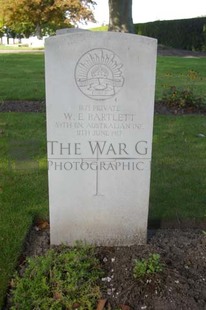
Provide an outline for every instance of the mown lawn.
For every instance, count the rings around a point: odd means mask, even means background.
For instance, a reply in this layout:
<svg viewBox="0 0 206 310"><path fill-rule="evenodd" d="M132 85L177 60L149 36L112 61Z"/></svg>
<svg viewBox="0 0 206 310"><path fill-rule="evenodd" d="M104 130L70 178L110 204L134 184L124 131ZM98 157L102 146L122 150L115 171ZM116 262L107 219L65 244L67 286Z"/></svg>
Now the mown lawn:
<svg viewBox="0 0 206 310"><path fill-rule="evenodd" d="M26 235L35 218L48 218L48 202L47 179L45 117L45 113L0 113L0 206L0 305L0 309L2 304L10 278L13 272L22 249L22 245ZM150 207L149 220L173 219L177 217L181 218L205 218L206 214L205 206L206 202L206 138L198 137L200 133L206 135L206 118L202 116L155 116L153 148L152 173Z"/></svg>
<svg viewBox="0 0 206 310"><path fill-rule="evenodd" d="M178 57L174 56L172 57L162 56L157 57L156 94L156 100L160 100L164 92L168 90L172 86L184 88L188 88L188 87L194 91L195 95L203 97L206 99L206 58L196 58Z"/></svg>
<svg viewBox="0 0 206 310"><path fill-rule="evenodd" d="M9 279L17 263L17 259L21 252L24 239L32 223L36 217L47 218L48 214L47 174L46 159L45 114L25 113L0 113L0 310L4 296L5 298L6 289L9 283Z"/></svg>
<svg viewBox="0 0 206 310"><path fill-rule="evenodd" d="M0 80L0 101L11 100L45 100L44 66L44 54L40 52L41 53L23 54L0 54L0 76L2 77ZM156 100L160 100L162 97L164 92L168 90L171 86L182 87L189 87L194 89L196 95L206 98L206 58L192 58L159 56L157 60L156 98Z"/></svg>
<svg viewBox="0 0 206 310"><path fill-rule="evenodd" d="M24 53L18 54L0 54L0 77L1 75L0 84L0 101L11 100L45 100L44 70L44 54L40 52L40 53L29 54Z"/></svg>
<svg viewBox="0 0 206 310"><path fill-rule="evenodd" d="M206 159L206 138L201 135L206 136L206 116L190 116L155 116L153 143L152 175L151 186L150 209L149 217L153 220L170 219L183 219L187 218L194 219L206 219Z"/></svg>
<svg viewBox="0 0 206 310"><path fill-rule="evenodd" d="M1 50L5 51L14 50L18 51L22 51L29 50L34 52L39 51L41 51L45 49L42 47L37 48L33 48L29 46L22 44L24 45L19 44L11 45L6 45L0 44L0 52Z"/></svg>

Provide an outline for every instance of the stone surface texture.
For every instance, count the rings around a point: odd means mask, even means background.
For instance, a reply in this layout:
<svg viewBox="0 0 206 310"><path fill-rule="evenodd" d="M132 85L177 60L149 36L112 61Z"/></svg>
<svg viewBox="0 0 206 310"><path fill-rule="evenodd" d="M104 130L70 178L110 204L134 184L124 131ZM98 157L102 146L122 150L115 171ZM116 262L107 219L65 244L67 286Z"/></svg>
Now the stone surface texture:
<svg viewBox="0 0 206 310"><path fill-rule="evenodd" d="M51 239L51 244L67 243L71 245L77 240L84 240L92 244L113 246L120 245L142 244L146 242L150 180L150 169L152 146L156 57L157 43L155 39L135 35L118 33L78 32L52 37L46 40L46 87L49 188Z"/></svg>

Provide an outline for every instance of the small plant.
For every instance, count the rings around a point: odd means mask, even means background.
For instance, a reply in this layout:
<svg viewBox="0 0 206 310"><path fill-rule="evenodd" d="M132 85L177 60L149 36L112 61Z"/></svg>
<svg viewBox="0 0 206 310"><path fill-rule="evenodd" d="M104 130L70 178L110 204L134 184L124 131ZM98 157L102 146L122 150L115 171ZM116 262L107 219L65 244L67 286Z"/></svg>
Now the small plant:
<svg viewBox="0 0 206 310"><path fill-rule="evenodd" d="M200 76L198 72L192 69L191 69L187 71L187 78L191 81L195 81L200 79Z"/></svg>
<svg viewBox="0 0 206 310"><path fill-rule="evenodd" d="M200 96L198 96L196 95L191 87L183 88L178 88L175 86L171 86L170 88L163 93L163 100L168 106L172 107L183 108L188 107L192 107L199 108L205 105L205 98Z"/></svg>
<svg viewBox="0 0 206 310"><path fill-rule="evenodd" d="M171 107L181 108L190 107L200 108L205 105L206 101L206 100L203 96L197 95L194 91L195 88L197 83L201 81L202 79L201 75L196 71L192 69L191 69L187 71L186 78L188 82L188 84L183 87L170 86L169 89L165 90L163 94L163 101L164 101Z"/></svg>
<svg viewBox="0 0 206 310"><path fill-rule="evenodd" d="M78 245L71 249L63 247L57 250L51 249L43 256L30 259L27 260L28 265L24 273L23 277L15 276L11 310L15 310L19 309L23 310L34 309L39 309L43 310L52 309L56 310L61 309L93 310L100 295L100 291L97 282L102 273L99 266L99 261L95 258L93 248L86 246Z"/></svg>
<svg viewBox="0 0 206 310"><path fill-rule="evenodd" d="M150 254L148 259L136 260L135 261L135 265L133 270L133 274L135 278L143 278L150 274L153 274L161 272L163 269L163 265L160 261L160 255L155 253L151 254Z"/></svg>

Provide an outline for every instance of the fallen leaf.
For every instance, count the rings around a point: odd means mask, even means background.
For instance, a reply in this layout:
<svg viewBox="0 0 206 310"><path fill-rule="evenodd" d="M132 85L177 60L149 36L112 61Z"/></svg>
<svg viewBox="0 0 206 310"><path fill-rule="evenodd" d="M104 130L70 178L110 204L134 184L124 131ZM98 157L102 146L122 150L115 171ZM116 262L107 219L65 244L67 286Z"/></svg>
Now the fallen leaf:
<svg viewBox="0 0 206 310"><path fill-rule="evenodd" d="M36 230L43 230L49 228L49 224L48 221L42 220L37 220L36 225L35 226Z"/></svg>
<svg viewBox="0 0 206 310"><path fill-rule="evenodd" d="M100 299L98 303L97 308L96 310L103 310L107 301L107 299Z"/></svg>
<svg viewBox="0 0 206 310"><path fill-rule="evenodd" d="M112 310L111 305L112 304L108 303L107 310Z"/></svg>
<svg viewBox="0 0 206 310"><path fill-rule="evenodd" d="M74 309L78 309L80 306L80 304L78 303L76 303L72 305L73 310Z"/></svg>
<svg viewBox="0 0 206 310"><path fill-rule="evenodd" d="M119 305L119 307L123 310L132 310L132 308L131 307L127 305L121 305L123 304Z"/></svg>
<svg viewBox="0 0 206 310"><path fill-rule="evenodd" d="M14 288L15 286L15 280L12 278L9 284L11 288Z"/></svg>
<svg viewBox="0 0 206 310"><path fill-rule="evenodd" d="M60 292L54 292L54 295L53 296L55 300L60 300L62 297L62 293Z"/></svg>

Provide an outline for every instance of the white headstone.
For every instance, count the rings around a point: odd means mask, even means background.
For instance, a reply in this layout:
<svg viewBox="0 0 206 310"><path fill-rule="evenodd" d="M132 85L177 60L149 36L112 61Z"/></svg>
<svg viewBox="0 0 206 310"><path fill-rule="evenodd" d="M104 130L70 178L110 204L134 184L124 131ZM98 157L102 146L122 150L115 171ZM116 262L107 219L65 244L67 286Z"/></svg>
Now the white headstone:
<svg viewBox="0 0 206 310"><path fill-rule="evenodd" d="M146 242L149 198L154 100L156 57L157 43L155 39L130 34L98 32L81 32L53 37L46 40L46 85L49 188L51 239L51 244L67 243L71 245L78 240L100 245L122 245L141 244Z"/></svg>

